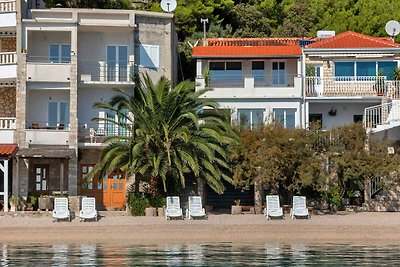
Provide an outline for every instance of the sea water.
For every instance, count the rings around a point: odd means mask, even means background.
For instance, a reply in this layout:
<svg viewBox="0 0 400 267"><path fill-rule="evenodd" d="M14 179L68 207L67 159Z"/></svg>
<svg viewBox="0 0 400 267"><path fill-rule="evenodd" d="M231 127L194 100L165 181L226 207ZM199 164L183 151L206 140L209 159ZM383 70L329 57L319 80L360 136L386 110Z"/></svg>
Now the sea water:
<svg viewBox="0 0 400 267"><path fill-rule="evenodd" d="M126 245L74 244L25 245L7 244L0 244L0 266L366 266L400 266L400 246L370 246L338 244L315 245L299 244L268 244L260 245L221 243L214 244L178 244L156 245Z"/></svg>

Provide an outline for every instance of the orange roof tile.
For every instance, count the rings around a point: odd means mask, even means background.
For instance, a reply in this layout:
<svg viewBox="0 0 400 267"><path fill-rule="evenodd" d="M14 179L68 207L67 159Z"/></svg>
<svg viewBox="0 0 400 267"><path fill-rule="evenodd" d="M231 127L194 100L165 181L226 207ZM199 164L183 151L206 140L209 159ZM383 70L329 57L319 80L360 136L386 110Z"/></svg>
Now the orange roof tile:
<svg viewBox="0 0 400 267"><path fill-rule="evenodd" d="M386 38L374 37L365 35L350 31L345 32L332 37L315 42L306 46L306 48L330 48L334 49L347 48L400 48L400 44L394 42Z"/></svg>
<svg viewBox="0 0 400 267"><path fill-rule="evenodd" d="M17 145L12 145L0 144L0 157L8 157L12 155L17 149Z"/></svg>
<svg viewBox="0 0 400 267"><path fill-rule="evenodd" d="M298 46L298 38L208 38L206 39L208 47L209 46Z"/></svg>
<svg viewBox="0 0 400 267"><path fill-rule="evenodd" d="M301 47L297 45L298 46L200 46L194 47L192 53L193 57L249 57L261 57L284 56L301 56L302 52Z"/></svg>

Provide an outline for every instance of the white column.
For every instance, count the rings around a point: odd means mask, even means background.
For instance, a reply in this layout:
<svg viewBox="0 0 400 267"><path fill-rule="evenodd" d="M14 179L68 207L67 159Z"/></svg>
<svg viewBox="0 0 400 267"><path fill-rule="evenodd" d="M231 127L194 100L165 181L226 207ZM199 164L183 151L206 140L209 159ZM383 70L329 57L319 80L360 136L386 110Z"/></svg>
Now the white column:
<svg viewBox="0 0 400 267"><path fill-rule="evenodd" d="M196 76L197 78L202 77L203 77L202 61L203 60L198 59L196 62Z"/></svg>
<svg viewBox="0 0 400 267"><path fill-rule="evenodd" d="M8 161L10 160L4 160L4 162L3 166L0 162L0 170L3 172L4 176L4 192L0 192L0 194L2 194L4 198L4 211L7 212L8 210L8 174Z"/></svg>

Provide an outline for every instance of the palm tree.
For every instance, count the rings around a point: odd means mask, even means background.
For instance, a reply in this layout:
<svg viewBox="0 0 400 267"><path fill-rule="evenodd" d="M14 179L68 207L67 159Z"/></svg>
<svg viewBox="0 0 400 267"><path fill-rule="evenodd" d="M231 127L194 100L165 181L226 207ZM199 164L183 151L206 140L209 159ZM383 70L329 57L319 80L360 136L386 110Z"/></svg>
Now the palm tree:
<svg viewBox="0 0 400 267"><path fill-rule="evenodd" d="M224 189L223 180L230 181L230 177L225 172L230 169L228 151L230 145L236 143L239 138L224 115L217 112L218 105L215 101L199 97L206 91L195 91L193 83L185 81L172 88L168 79L162 77L154 84L149 75L145 74L141 77L135 77L135 88L134 95L130 95L123 90L117 89L118 95L114 97L107 103L101 102L95 103L95 107L115 112L120 120L101 118L95 118L117 126L127 134L108 137L105 141L105 148L102 154L100 163L95 166L95 172L101 177L115 170L121 170L129 175L140 174L148 180L152 195L156 196L161 181L165 192L167 192L167 184L173 183L185 187L185 177L194 176L204 179L215 192L222 193Z"/></svg>

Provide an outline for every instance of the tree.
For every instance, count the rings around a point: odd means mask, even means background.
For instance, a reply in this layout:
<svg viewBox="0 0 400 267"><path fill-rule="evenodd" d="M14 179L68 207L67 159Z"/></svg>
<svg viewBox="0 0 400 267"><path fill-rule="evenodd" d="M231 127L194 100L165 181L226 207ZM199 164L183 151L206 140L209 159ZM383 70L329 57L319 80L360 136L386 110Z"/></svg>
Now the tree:
<svg viewBox="0 0 400 267"><path fill-rule="evenodd" d="M120 94L112 98L109 103L100 102L95 104L95 107L115 112L121 120L116 121L112 119L100 119L117 126L128 134L108 137L105 142L105 146L100 162L93 171L101 177L115 170L121 170L129 175L139 174L149 182L151 194L156 197L161 183L163 190L167 193L167 186L180 186L184 187L187 177L193 176L203 178L218 194L224 191L223 180L230 181L227 171L229 167L227 150L228 146L237 142L237 136L230 124L217 111L218 106L215 101L200 98L205 91L195 92L193 84L187 81L179 83L175 88L170 88L170 83L164 76L154 84L147 73L145 76L135 78L135 94L131 95L123 90L116 90Z"/></svg>

